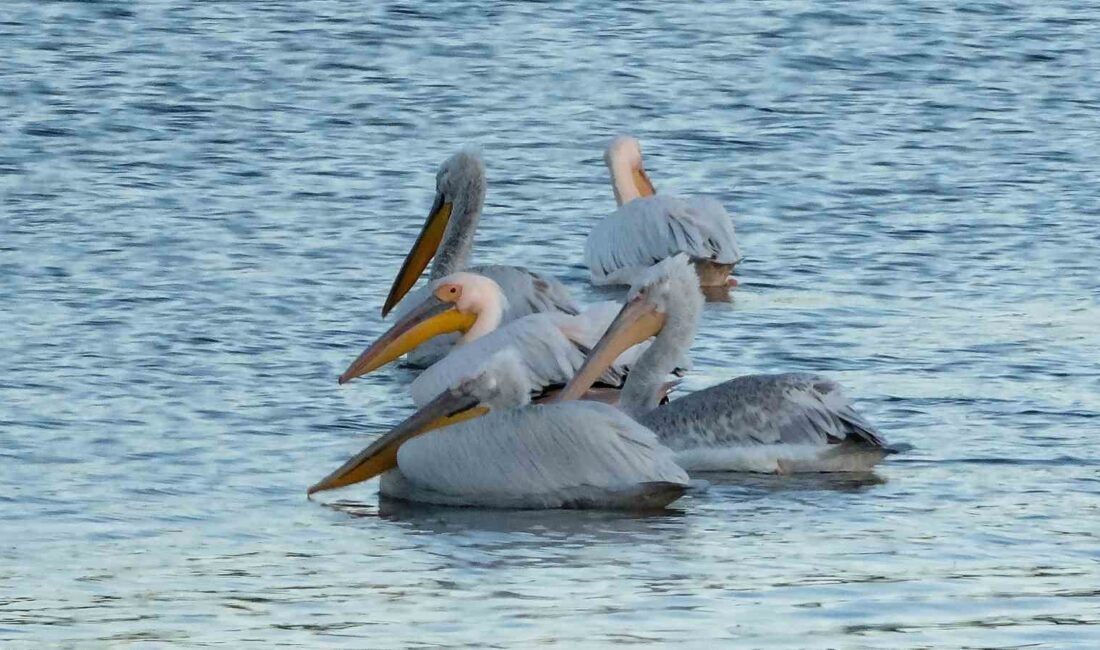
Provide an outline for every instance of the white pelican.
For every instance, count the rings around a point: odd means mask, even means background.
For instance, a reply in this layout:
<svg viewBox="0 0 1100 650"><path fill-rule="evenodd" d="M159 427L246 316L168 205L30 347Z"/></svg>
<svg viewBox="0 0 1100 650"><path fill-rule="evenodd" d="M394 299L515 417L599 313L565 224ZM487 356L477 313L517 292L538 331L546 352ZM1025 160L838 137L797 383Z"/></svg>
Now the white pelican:
<svg viewBox="0 0 1100 650"><path fill-rule="evenodd" d="M679 255L653 266L637 279L623 308L559 398L576 399L621 348L657 335L633 366L620 395L620 407L658 435L659 439L677 453L677 461L690 472L728 470L773 472L866 471L889 453L879 432L856 411L835 382L812 374L747 375L736 378L658 406L657 389L661 378L693 341L703 301L696 279L686 255Z"/></svg>
<svg viewBox="0 0 1100 650"><path fill-rule="evenodd" d="M526 383L541 393L564 385L584 361L586 352L597 343L617 313L618 304L610 301L593 305L580 314L549 313L531 314L501 325L508 301L499 285L488 277L468 272L457 272L430 283L427 297L412 308L359 356L339 378L341 384L385 365L432 339L452 332L462 334L452 351L425 370L411 383L410 390L415 403L421 406L480 366L498 350L508 347L516 348L527 373ZM648 343L643 343L626 351L600 375L601 387L621 387L628 365Z"/></svg>
<svg viewBox="0 0 1100 650"><path fill-rule="evenodd" d="M437 174L435 199L421 232L405 259L382 308L382 316L386 316L413 287L430 260L434 259L429 275L430 282L458 271L467 270L492 278L501 287L509 301L503 317L504 322L533 313L554 312L576 314L578 310L567 288L558 280L517 266L499 265L480 265L467 268L476 230L482 211L486 188L485 166L478 153L463 150L453 155L442 164ZM439 358L453 342L453 338L444 338L410 356L412 365L424 366ZM427 296L426 289L413 293L412 302L417 304ZM406 311L400 308L399 316Z"/></svg>
<svg viewBox="0 0 1100 650"><path fill-rule="evenodd" d="M386 497L440 505L530 509L543 508L661 509L681 496L688 485L688 475L672 460L672 453L658 442L654 434L615 408L598 402L566 402L550 405L529 405L529 389L521 360L513 349L499 350L478 373L461 380L307 491L311 493L361 482L384 472L379 493Z"/></svg>
<svg viewBox="0 0 1100 650"><path fill-rule="evenodd" d="M593 283L598 285L631 284L638 274L654 263L682 252L688 254L694 264L702 286L725 286L736 283L729 277L733 267L741 258L731 217L717 201L704 197L681 197L658 196L644 168L639 140L629 136L618 136L610 143L605 154L605 161L609 169L618 210L597 224L586 241L585 258Z"/></svg>

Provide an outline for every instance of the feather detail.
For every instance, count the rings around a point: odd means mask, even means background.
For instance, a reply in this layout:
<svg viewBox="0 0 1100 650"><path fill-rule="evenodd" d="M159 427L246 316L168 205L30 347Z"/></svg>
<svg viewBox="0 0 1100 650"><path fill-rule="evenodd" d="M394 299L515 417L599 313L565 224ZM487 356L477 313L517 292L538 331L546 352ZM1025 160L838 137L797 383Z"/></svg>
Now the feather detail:
<svg viewBox="0 0 1100 650"><path fill-rule="evenodd" d="M586 241L585 259L594 284L632 284L638 273L656 262L680 253L686 253L693 259L710 261L720 264L736 264L741 258L732 220L721 204L707 197L680 198L671 196L657 195L634 199L597 224Z"/></svg>

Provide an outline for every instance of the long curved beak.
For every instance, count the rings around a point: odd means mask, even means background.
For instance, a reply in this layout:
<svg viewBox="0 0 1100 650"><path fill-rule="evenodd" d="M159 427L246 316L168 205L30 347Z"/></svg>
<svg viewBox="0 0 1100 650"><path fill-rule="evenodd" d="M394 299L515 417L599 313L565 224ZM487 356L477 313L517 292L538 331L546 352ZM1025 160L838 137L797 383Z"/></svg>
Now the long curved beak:
<svg viewBox="0 0 1100 650"><path fill-rule="evenodd" d="M438 193L426 221L413 247L407 255L386 299L381 313L384 318L415 284L423 271L438 249L452 212L452 203L445 200L443 194Z"/></svg>
<svg viewBox="0 0 1100 650"><path fill-rule="evenodd" d="M655 195L656 191L644 168L640 166L633 171L633 181L640 196L644 197L647 196Z"/></svg>
<svg viewBox="0 0 1100 650"><path fill-rule="evenodd" d="M449 390L443 393L350 459L339 468L309 488L306 493L311 495L317 492L346 486L368 480L396 466L398 448L410 439L420 434L481 416L488 412L488 407L480 406L473 396Z"/></svg>
<svg viewBox="0 0 1100 650"><path fill-rule="evenodd" d="M339 383L343 384L353 379L383 366L415 348L427 340L444 333L468 330L476 320L476 315L459 312L454 304L441 301L433 295L415 308L366 349L358 357L339 378Z"/></svg>
<svg viewBox="0 0 1100 650"><path fill-rule="evenodd" d="M666 315L658 310L642 296L638 296L626 303L602 337L586 358L585 362L557 397L557 401L580 399L595 383L609 366L627 349L659 333L665 324Z"/></svg>

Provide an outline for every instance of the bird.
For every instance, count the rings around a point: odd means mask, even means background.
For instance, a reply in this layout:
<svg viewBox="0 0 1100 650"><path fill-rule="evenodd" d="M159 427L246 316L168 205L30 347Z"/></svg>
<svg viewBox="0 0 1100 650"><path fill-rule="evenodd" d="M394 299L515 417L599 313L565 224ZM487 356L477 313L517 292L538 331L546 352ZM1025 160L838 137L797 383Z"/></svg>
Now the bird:
<svg viewBox="0 0 1100 650"><path fill-rule="evenodd" d="M414 403L421 406L492 356L498 350L508 347L515 348L527 373L526 382L535 389L536 397L544 397L563 386L584 361L586 352L598 341L618 311L618 304L612 300L596 303L576 315L553 312L530 314L503 324L503 315L507 310L507 300L501 287L491 278L471 272L456 272L430 283L427 297L414 306L386 332L364 350L339 378L341 384L380 368L438 336L456 332L460 337L454 348L445 356L419 374L409 386ZM621 387L630 364L649 343L643 342L628 349L601 374L596 393L614 401L616 393L605 389ZM676 371L681 374L687 363L683 361Z"/></svg>
<svg viewBox="0 0 1100 650"><path fill-rule="evenodd" d="M657 434L662 443L675 451L678 463L690 472L713 471L748 471L781 473L844 471L867 471L890 453L880 432L855 410L837 382L814 374L796 373L748 375L737 377L658 406L657 381L692 344L704 301L688 256L680 254L654 265L639 276L618 315L557 399L576 399L620 350L654 335L653 342L633 365L620 394L619 407Z"/></svg>
<svg viewBox="0 0 1100 650"><path fill-rule="evenodd" d="M592 282L597 285L631 285L636 275L655 263L682 252L689 255L698 275L699 285L706 287L723 287L736 285L730 274L741 258L732 219L720 203L709 197L679 197L658 195L644 168L640 143L635 137L623 135L613 139L605 151L605 162L609 170L618 209L595 226L586 240L584 256Z"/></svg>
<svg viewBox="0 0 1100 650"><path fill-rule="evenodd" d="M513 347L496 351L486 364L470 375L463 377L332 473L308 489L309 494L357 483L381 474L380 493L383 497L436 505L523 509L573 508L638 510L663 508L680 497L689 485L688 474L673 461L672 452L660 444L653 433L615 408L599 402L570 401L546 405L531 404L523 361Z"/></svg>
<svg viewBox="0 0 1100 650"><path fill-rule="evenodd" d="M386 316L397 306L399 317L405 313L399 304L412 288L430 261L429 282L458 271L469 270L493 279L501 287L508 299L508 306L503 316L504 322L533 313L552 312L575 314L579 311L567 287L557 279L519 266L503 265L480 265L468 267L475 234L482 213L486 189L486 175L484 161L478 153L465 148L451 156L442 163L437 173L435 197L427 218L418 237L407 255L383 305L382 316ZM410 365L424 367L440 358L454 342L454 337L444 337L409 356ZM427 294L422 288L410 297L413 304L421 302Z"/></svg>

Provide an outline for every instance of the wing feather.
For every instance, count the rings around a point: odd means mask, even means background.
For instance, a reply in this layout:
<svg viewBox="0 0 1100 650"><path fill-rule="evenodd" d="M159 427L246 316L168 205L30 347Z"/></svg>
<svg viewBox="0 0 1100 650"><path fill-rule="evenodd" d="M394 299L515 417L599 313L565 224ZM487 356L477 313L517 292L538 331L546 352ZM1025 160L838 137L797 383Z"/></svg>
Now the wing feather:
<svg viewBox="0 0 1100 650"><path fill-rule="evenodd" d="M720 203L708 197L681 198L663 195L655 195L630 201L596 225L586 241L585 257L593 282L597 284L630 284L635 274L661 260L683 252L696 259L710 260L720 264L735 264L741 257L734 230L732 219Z"/></svg>
<svg viewBox="0 0 1100 650"><path fill-rule="evenodd" d="M642 423L656 432L663 442L673 448L745 446L782 444L823 446L844 441L859 441L878 448L884 444L881 435L867 420L857 413L836 383L813 375L792 373L773 375L751 375L736 378L686 396L651 411L640 418Z"/></svg>
<svg viewBox="0 0 1100 650"><path fill-rule="evenodd" d="M455 498L469 504L556 507L587 497L628 492L643 484L662 483L687 487L688 475L674 462L671 451L659 443L655 435L613 407L591 402L571 402L502 411L420 436L404 444L398 452L398 465L405 479L419 489Z"/></svg>

